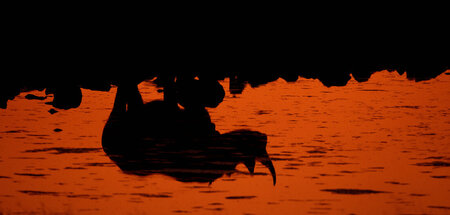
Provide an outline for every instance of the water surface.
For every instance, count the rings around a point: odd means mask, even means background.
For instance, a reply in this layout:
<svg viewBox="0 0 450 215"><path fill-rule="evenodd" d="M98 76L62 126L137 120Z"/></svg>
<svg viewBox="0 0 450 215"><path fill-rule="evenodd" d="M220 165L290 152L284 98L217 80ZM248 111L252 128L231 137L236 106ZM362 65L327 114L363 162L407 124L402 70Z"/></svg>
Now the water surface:
<svg viewBox="0 0 450 215"><path fill-rule="evenodd" d="M221 176L209 181L183 181L164 171L155 171L141 175L121 169L102 148L102 133L114 103L117 87L105 92L82 89L83 101L78 108L49 113L51 106L44 104L52 99L42 91L24 92L8 103L8 108L0 111L0 213L7 214L240 214L450 214L450 116L450 76L448 71L431 80L414 82L397 73L382 71L372 75L368 82L360 83L352 79L343 87L326 87L318 80L301 78L293 83L280 79L255 88L247 86L241 94L231 94L227 88L230 84L229 78L220 82L226 89L225 99L218 107L207 109L216 130L222 134L244 129L267 135L267 151L276 171L275 185L269 169L260 162L256 162L254 173L250 173L244 163L239 163L234 170L220 172ZM138 86L145 102L162 99L163 95L155 83L147 80Z"/></svg>

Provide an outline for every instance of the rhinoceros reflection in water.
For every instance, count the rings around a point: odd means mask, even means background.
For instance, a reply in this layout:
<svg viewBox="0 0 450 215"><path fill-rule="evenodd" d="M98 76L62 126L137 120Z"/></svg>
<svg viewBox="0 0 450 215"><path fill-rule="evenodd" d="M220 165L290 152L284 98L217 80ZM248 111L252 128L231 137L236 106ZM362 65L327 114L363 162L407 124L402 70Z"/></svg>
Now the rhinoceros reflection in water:
<svg viewBox="0 0 450 215"><path fill-rule="evenodd" d="M104 151L125 173L139 175L162 174L170 176L181 182L212 182L225 174L232 174L238 164L243 163L252 175L255 167L255 161L259 161L270 170L275 185L276 176L274 167L266 151L267 136L259 132L247 130L239 130L223 134L216 131L208 113L204 107L200 107L180 109L176 103L165 94L165 101L154 101L144 104L136 85L123 85L118 87L113 110L103 132L102 142Z"/></svg>

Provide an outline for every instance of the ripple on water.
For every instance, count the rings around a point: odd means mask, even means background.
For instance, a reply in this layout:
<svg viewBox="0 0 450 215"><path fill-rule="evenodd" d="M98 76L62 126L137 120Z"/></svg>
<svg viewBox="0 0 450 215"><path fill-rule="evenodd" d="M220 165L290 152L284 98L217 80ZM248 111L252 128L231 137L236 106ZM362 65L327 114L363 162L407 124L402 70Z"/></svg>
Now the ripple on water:
<svg viewBox="0 0 450 215"><path fill-rule="evenodd" d="M28 144L41 145L49 145L54 143L48 142L32 142L34 143L30 143Z"/></svg>
<svg viewBox="0 0 450 215"><path fill-rule="evenodd" d="M63 197L72 198L79 198L95 200L114 197L111 195L100 195L80 194L76 194L72 192L60 192L48 191L28 190L19 190L18 192L29 195L34 196L40 196L38 195L47 196Z"/></svg>
<svg viewBox="0 0 450 215"><path fill-rule="evenodd" d="M104 162L94 162L92 163L74 163L74 165L79 165L93 167L115 167L115 164L114 163L106 162L102 163Z"/></svg>
<svg viewBox="0 0 450 215"><path fill-rule="evenodd" d="M225 204L218 202L212 202L214 203L210 203L207 205L214 206L221 206Z"/></svg>
<svg viewBox="0 0 450 215"><path fill-rule="evenodd" d="M172 197L171 193L160 193L156 194L140 193L131 193L131 195L143 197L148 198L172 198Z"/></svg>
<svg viewBox="0 0 450 215"><path fill-rule="evenodd" d="M441 175L443 176L440 175L438 176L430 176L431 178L442 179L450 179L450 176L445 176Z"/></svg>
<svg viewBox="0 0 450 215"><path fill-rule="evenodd" d="M428 206L428 208L439 209L450 210L450 206Z"/></svg>
<svg viewBox="0 0 450 215"><path fill-rule="evenodd" d="M182 210L175 210L171 212L175 213L190 213L190 211Z"/></svg>
<svg viewBox="0 0 450 215"><path fill-rule="evenodd" d="M15 175L22 176L38 177L42 177L49 176L49 174L45 174L29 173L14 173Z"/></svg>
<svg viewBox="0 0 450 215"><path fill-rule="evenodd" d="M77 170L84 170L87 168L81 167L72 167L68 166L70 167L66 167L63 169Z"/></svg>
<svg viewBox="0 0 450 215"><path fill-rule="evenodd" d="M386 181L385 183L389 184L398 185L408 185L408 183L403 183L395 181Z"/></svg>
<svg viewBox="0 0 450 215"><path fill-rule="evenodd" d="M367 189L348 189L340 188L338 189L322 189L321 191L334 193L335 194L353 195L370 194L386 193L388 192L383 191L379 191Z"/></svg>
<svg viewBox="0 0 450 215"><path fill-rule="evenodd" d="M414 165L421 166L426 166L441 167L450 167L450 163L441 161L434 161L430 162L417 163Z"/></svg>
<svg viewBox="0 0 450 215"><path fill-rule="evenodd" d="M248 199L252 199L257 197L255 196L229 196L225 197L225 199L234 200Z"/></svg>
<svg viewBox="0 0 450 215"><path fill-rule="evenodd" d="M98 152L102 150L101 148L71 148L57 147L54 147L50 148L44 148L40 149L26 150L25 153L47 152L53 152L50 154L57 154L76 153L83 153Z"/></svg>
<svg viewBox="0 0 450 215"><path fill-rule="evenodd" d="M57 192L41 191L25 190L20 190L19 192L30 195L46 195L55 196L59 196L65 193Z"/></svg>
<svg viewBox="0 0 450 215"><path fill-rule="evenodd" d="M0 133L26 133L30 131L24 130L10 130L8 131L4 131Z"/></svg>
<svg viewBox="0 0 450 215"><path fill-rule="evenodd" d="M419 197L423 197L428 195L426 194L421 194L415 193L411 193L410 196Z"/></svg>

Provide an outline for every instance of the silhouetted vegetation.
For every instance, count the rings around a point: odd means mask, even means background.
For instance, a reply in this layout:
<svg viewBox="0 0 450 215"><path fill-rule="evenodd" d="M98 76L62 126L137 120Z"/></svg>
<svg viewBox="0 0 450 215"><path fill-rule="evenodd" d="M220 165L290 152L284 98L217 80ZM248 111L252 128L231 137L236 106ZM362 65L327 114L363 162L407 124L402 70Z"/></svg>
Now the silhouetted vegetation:
<svg viewBox="0 0 450 215"><path fill-rule="evenodd" d="M448 61L442 60L440 61L427 61L404 63L364 63L360 62L346 63L337 63L318 61L308 61L300 63L295 67L289 69L273 67L265 67L258 70L261 65L257 65L253 68L248 68L244 71L238 66L234 72L219 71L203 71L191 72L180 69L184 72L133 72L108 74L100 76L86 75L81 71L78 75L74 73L67 76L52 76L35 74L24 76L7 74L0 80L0 108L7 108L7 100L12 100L22 92L26 92L34 90L44 90L47 95L53 94L53 101L46 103L58 109L68 109L78 107L82 100L82 94L80 88L103 91L109 91L112 85L117 85L122 82L134 82L138 83L144 80L152 80L158 85L168 79L177 79L177 87L184 85L192 85L193 77L198 77L199 81L194 88L189 88L190 92L179 91L186 95L193 95L202 97L203 89L208 88L212 90L218 90L218 86L205 86L209 80L222 80L230 77L230 93L235 94L242 93L247 83L252 87L257 87L281 78L289 82L297 81L299 77L320 80L326 87L339 86L345 86L352 77L359 82L367 82L373 73L383 70L394 71L401 75L405 73L408 80L419 81L429 80L436 77L450 68ZM39 97L29 94L26 98L32 100L42 100L47 97ZM215 98L209 98L209 106L217 106Z"/></svg>

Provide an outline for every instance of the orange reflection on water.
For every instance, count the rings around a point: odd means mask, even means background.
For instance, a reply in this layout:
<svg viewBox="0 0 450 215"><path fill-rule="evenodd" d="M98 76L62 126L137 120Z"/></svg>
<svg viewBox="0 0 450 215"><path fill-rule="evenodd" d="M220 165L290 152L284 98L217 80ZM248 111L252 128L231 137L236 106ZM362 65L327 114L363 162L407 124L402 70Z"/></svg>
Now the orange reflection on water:
<svg viewBox="0 0 450 215"><path fill-rule="evenodd" d="M255 173L252 177L242 164L238 165L238 172L221 178L211 183L182 183L167 176L158 174L145 177L125 174L102 152L101 137L102 131L114 101L115 88L110 92L102 92L83 90L83 102L80 107L50 115L44 101L26 101L23 94L9 103L8 110L0 110L0 145L2 152L0 159L0 211L6 214L15 212L109 214L166 214L181 213L204 214L300 214L313 213L336 214L415 214L419 213L448 214L450 205L449 165L450 161L449 139L450 75L444 74L433 80L416 83L394 73L385 71L374 74L368 82L361 83L351 80L347 86L326 88L318 80L302 79L294 83L287 83L281 79L257 88L247 87L242 94L234 96L228 94L218 108L208 109L218 132L224 133L239 129L249 129L268 134L268 150L277 171L277 184L273 186L268 170L260 164L256 165ZM145 82L139 86L145 101L163 98L152 83ZM225 88L230 83L226 80L221 83ZM54 128L61 128L62 132L55 132Z"/></svg>

